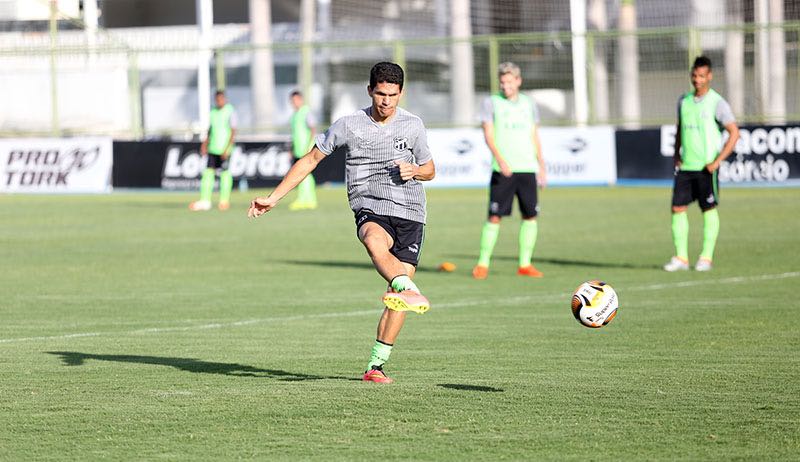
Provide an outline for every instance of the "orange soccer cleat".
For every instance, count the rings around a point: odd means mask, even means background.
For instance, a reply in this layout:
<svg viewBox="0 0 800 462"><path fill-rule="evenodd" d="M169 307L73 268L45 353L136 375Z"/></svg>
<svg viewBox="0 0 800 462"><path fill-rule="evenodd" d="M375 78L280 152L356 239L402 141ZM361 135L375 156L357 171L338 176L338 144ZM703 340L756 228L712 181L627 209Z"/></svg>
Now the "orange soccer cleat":
<svg viewBox="0 0 800 462"><path fill-rule="evenodd" d="M383 384L388 384L393 383L393 379L387 377L380 366L373 366L373 368L365 372L362 380L365 382L371 382Z"/></svg>
<svg viewBox="0 0 800 462"><path fill-rule="evenodd" d="M473 268L472 275L474 279L482 280L487 278L488 276L489 268L486 266L481 265L477 265Z"/></svg>
<svg viewBox="0 0 800 462"><path fill-rule="evenodd" d="M543 278L543 273L535 268L533 265L527 265L529 266L520 267L516 273L521 276L526 276L536 278Z"/></svg>

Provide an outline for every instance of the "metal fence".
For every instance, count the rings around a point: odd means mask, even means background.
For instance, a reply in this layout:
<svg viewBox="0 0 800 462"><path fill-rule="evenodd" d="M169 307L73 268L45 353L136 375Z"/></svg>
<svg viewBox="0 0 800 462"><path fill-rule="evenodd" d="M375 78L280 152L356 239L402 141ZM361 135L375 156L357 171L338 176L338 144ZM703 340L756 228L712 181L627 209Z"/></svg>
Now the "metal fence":
<svg viewBox="0 0 800 462"><path fill-rule="evenodd" d="M91 134L109 134L118 138L196 137L205 129L199 125L197 94L197 65L201 50L193 45L194 29L186 28L186 37L167 44L162 39L148 45L146 30L135 48L113 37L89 46L81 38L81 31L63 31L55 41L44 35L20 41L6 35L0 38L0 95L5 107L0 113L0 132L3 136ZM633 125L646 126L674 123L678 96L689 89L689 67L696 54L708 54L714 63L714 87L732 103L738 120L750 122L800 121L800 22L789 22L776 26L745 25L710 28L678 27L640 30L631 35L616 31L586 32L590 124ZM366 88L370 66L381 59L402 63L408 75L403 106L421 116L429 127L464 125L454 112L453 82L465 76L452 74L454 40L446 38L387 41L345 41L321 43L278 43L258 48L249 43L247 25L215 26L215 41L212 45L210 78L213 88L224 88L240 115L241 133L253 136L286 131L290 111L287 94L295 88L304 87L321 126L346 113L368 104ZM482 98L497 90L496 70L498 62L515 61L523 70L523 87L539 104L544 125L574 125L572 35L568 32L475 36L469 39L474 75L473 102L468 124L477 124L477 112ZM781 112L774 113L775 100L765 95L776 82L759 80L759 34L768 30L782 33L785 66ZM252 97L254 84L262 77L252 71L255 53L270 51L274 73L274 101L257 101ZM619 45L624 36L637 41L637 68L623 69ZM637 108L632 119L620 103L633 88L638 88ZM311 68L311 83L301 84L297 76L305 55ZM269 123L262 123L254 116L256 104L270 107ZM741 52L729 52L740 40ZM304 45L311 53L302 54Z"/></svg>

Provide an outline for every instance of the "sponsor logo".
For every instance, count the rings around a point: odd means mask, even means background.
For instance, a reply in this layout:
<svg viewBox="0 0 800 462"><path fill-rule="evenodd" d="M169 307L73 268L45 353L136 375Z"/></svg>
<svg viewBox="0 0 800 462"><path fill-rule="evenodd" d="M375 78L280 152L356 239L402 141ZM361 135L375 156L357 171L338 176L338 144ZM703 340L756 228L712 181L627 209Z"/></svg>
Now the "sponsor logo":
<svg viewBox="0 0 800 462"><path fill-rule="evenodd" d="M467 139L464 138L460 139L452 145L452 149L455 151L458 156L462 156L472 151L474 147L473 143Z"/></svg>
<svg viewBox="0 0 800 462"><path fill-rule="evenodd" d="M771 155L767 155L764 160L745 160L743 155L737 155L735 160L731 161L724 161L720 164L719 173L719 180L724 182L727 181L736 183L753 181L760 182L782 182L788 180L790 176L790 168L788 162L783 159L776 159Z"/></svg>
<svg viewBox="0 0 800 462"><path fill-rule="evenodd" d="M577 136L567 141L563 146L573 155L579 155L583 150L585 150L588 145L587 141L583 138Z"/></svg>
<svg viewBox="0 0 800 462"><path fill-rule="evenodd" d="M602 322L616 310L616 308L612 309L612 307L616 302L616 295L612 295L606 302L605 306L601 309L592 315L585 317L590 321L595 322Z"/></svg>
<svg viewBox="0 0 800 462"><path fill-rule="evenodd" d="M415 253L415 254L419 252L419 244L417 244L415 243L408 247L408 250L413 253Z"/></svg>
<svg viewBox="0 0 800 462"><path fill-rule="evenodd" d="M557 175L567 177L573 175L579 175L588 169L586 163L558 162L546 160L546 167L548 175L555 176Z"/></svg>
<svg viewBox="0 0 800 462"><path fill-rule="evenodd" d="M57 148L47 149L10 149L5 167L5 186L10 188L21 187L40 187L45 186L52 187L67 188L71 175L91 168L99 160L101 149L98 144L89 148L79 148L61 149Z"/></svg>
<svg viewBox="0 0 800 462"><path fill-rule="evenodd" d="M253 179L258 178L282 178L292 165L292 156L284 144L272 144L259 148L244 150L239 146L235 148L228 161L229 170L233 177ZM166 189L180 189L197 187L199 183L198 178L206 167L206 161L197 150L188 150L184 152L181 146L168 146L162 174L162 187Z"/></svg>

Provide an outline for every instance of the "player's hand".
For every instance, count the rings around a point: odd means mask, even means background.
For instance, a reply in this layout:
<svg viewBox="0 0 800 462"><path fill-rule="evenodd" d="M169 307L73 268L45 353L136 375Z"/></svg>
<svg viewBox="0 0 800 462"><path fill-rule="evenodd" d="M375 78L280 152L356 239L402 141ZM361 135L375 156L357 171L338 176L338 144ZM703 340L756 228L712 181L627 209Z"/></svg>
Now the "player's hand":
<svg viewBox="0 0 800 462"><path fill-rule="evenodd" d="M257 197L251 201L250 206L248 210L248 218L256 218L268 212L277 205L277 200L276 200L269 196L265 197Z"/></svg>
<svg viewBox="0 0 800 462"><path fill-rule="evenodd" d="M717 160L714 161L706 165L705 168L709 173L713 173L719 168L720 164Z"/></svg>
<svg viewBox="0 0 800 462"><path fill-rule="evenodd" d="M506 177L511 177L513 173L513 172L508 165L504 160L498 162L498 165L500 169L501 174Z"/></svg>
<svg viewBox="0 0 800 462"><path fill-rule="evenodd" d="M230 157L230 153L228 152L221 154L221 159L224 161L228 159Z"/></svg>
<svg viewBox="0 0 800 462"><path fill-rule="evenodd" d="M400 177L403 181L407 181L413 179L418 173L419 168L417 165L402 161L394 161L398 167Z"/></svg>
<svg viewBox="0 0 800 462"><path fill-rule="evenodd" d="M538 186L542 189L546 188L547 182L547 178L546 173L544 170L540 170L536 175L537 181Z"/></svg>

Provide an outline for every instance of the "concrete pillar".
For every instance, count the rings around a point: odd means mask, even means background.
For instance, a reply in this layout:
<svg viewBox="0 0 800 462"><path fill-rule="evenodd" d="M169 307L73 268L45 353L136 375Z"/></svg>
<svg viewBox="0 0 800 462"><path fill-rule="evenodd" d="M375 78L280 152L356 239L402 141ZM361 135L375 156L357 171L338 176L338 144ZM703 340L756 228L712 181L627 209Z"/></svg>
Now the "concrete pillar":
<svg viewBox="0 0 800 462"><path fill-rule="evenodd" d="M272 43L271 32L271 0L249 0L249 11L251 30L251 43L255 48L251 64L251 94L254 118L253 123L257 131L265 131L272 127L275 102L275 85L273 56L271 47Z"/></svg>
<svg viewBox="0 0 800 462"><path fill-rule="evenodd" d="M470 4L470 0L451 0L451 37L453 41L451 47L451 96L453 116L453 123L460 125L474 124L474 61L471 39Z"/></svg>

